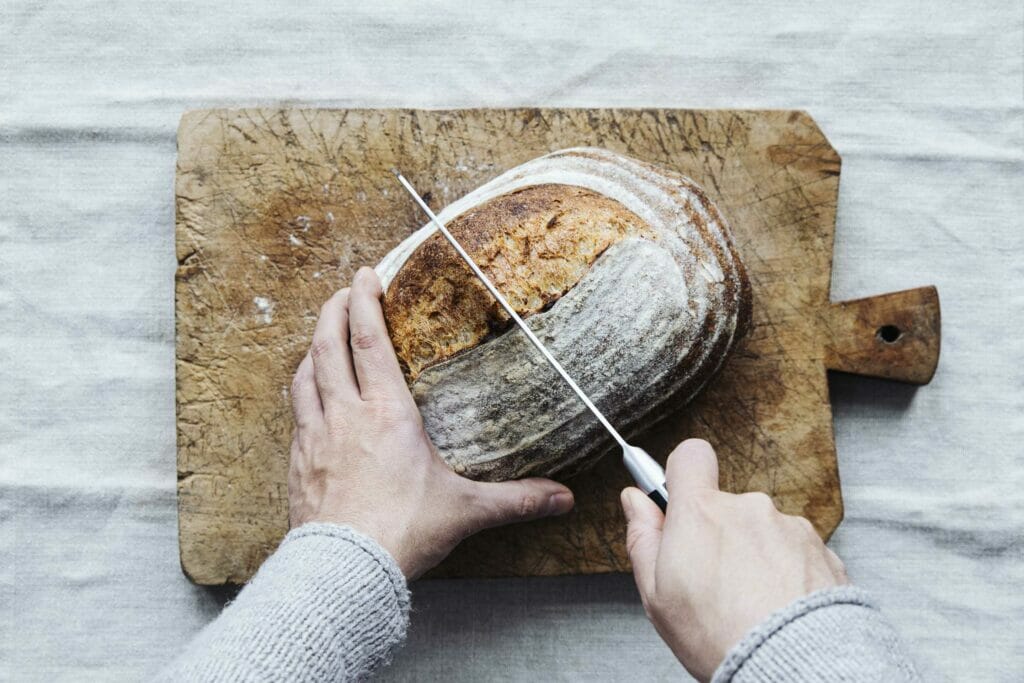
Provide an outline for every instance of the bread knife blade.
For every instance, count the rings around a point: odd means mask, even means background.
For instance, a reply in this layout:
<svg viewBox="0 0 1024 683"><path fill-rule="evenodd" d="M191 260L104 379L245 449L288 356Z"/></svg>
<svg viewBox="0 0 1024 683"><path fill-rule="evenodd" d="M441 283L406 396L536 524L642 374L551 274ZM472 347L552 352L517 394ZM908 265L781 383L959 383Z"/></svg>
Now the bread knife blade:
<svg viewBox="0 0 1024 683"><path fill-rule="evenodd" d="M668 495L664 470L656 460L642 448L628 444L625 440L555 358L463 248L459 242L433 212L404 176L397 169L391 169L398 180L470 269L548 363L621 447L623 462L639 488L658 505L663 512L667 509Z"/></svg>

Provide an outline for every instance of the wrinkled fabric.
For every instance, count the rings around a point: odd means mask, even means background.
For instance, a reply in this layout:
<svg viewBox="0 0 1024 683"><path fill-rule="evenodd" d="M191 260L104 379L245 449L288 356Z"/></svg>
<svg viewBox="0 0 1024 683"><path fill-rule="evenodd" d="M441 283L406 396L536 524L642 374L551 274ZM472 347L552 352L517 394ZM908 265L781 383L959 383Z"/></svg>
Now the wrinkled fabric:
<svg viewBox="0 0 1024 683"><path fill-rule="evenodd" d="M290 104L349 107L622 106L800 108L812 114L843 158L833 278L833 298L852 298L928 284L939 286L943 316L942 358L933 384L919 389L880 381L834 376L831 394L847 517L831 543L895 624L927 680L1016 681L1024 676L1019 630L1024 618L1024 400L1022 180L1024 23L1019 2L711 3L668 1L641 3L520 2L501 7L475 3L159 3L11 0L0 9L0 558L0 680L136 680L159 670L214 616L229 593L192 586L179 571L175 506L173 185L176 124L185 108ZM678 680L684 673L647 623L629 576L423 583L414 586L410 640L383 677L390 680Z"/></svg>

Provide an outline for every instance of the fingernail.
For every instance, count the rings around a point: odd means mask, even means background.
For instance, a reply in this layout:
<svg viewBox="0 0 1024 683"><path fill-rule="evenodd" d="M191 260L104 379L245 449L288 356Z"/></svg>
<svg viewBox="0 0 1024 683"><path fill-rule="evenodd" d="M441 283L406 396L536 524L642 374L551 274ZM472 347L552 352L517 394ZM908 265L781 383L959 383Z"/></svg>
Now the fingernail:
<svg viewBox="0 0 1024 683"><path fill-rule="evenodd" d="M547 511L548 515L559 515L567 513L572 509L574 502L573 495L569 492L559 492L549 497Z"/></svg>

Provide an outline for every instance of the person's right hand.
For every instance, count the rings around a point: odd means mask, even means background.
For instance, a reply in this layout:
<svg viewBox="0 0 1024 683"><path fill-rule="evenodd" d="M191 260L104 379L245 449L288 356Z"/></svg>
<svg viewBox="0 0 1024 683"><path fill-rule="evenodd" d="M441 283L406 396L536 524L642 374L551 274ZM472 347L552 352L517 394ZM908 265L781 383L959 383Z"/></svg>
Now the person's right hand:
<svg viewBox="0 0 1024 683"><path fill-rule="evenodd" d="M780 513L764 493L729 494L718 490L718 462L709 443L694 439L683 442L669 457L666 474L670 500L666 515L636 487L622 491L622 502L628 521L627 544L636 582L646 611L656 630L687 670L699 680L708 681L731 648L749 631L772 613L817 590L849 583L841 560L824 545L807 519Z"/></svg>

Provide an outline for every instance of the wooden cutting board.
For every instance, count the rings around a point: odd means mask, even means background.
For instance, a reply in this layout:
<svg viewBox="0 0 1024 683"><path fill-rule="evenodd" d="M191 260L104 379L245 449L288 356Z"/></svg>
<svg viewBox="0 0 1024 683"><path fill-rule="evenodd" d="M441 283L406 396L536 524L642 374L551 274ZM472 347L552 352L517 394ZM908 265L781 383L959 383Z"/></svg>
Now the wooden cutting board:
<svg viewBox="0 0 1024 683"><path fill-rule="evenodd" d="M307 348L321 302L348 282L358 266L372 265L424 221L388 170L400 167L436 210L511 167L552 150L579 145L598 146L680 170L701 184L728 217L754 288L754 325L717 377L699 397L637 440L660 460L684 437L705 437L719 449L722 487L731 491L766 490L784 512L806 515L825 538L837 527L843 515L826 372L830 369L926 384L935 370L939 351L939 298L931 287L833 305L829 292L840 159L808 114L797 111L538 109L437 111L433 110L199 110L183 115L178 134L176 248L179 265L176 284L178 483L181 563L186 574L201 585L246 581L287 532L287 467L291 427L288 389L291 375ZM434 576L519 576L628 571L618 491L630 482L618 459L610 456L591 471L568 482L576 493L577 509L566 517L485 532L462 544Z"/></svg>

